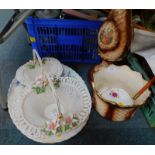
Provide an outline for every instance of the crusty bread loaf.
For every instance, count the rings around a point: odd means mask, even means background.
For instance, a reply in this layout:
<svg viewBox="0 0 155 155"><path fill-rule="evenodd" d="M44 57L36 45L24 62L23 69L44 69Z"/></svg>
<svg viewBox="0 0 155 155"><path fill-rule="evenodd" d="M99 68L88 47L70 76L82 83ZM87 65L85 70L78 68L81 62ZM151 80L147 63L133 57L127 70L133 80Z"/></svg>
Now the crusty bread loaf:
<svg viewBox="0 0 155 155"><path fill-rule="evenodd" d="M115 48L111 50L110 48L106 50L99 49L99 54L104 60L111 61L117 61L130 47L131 40L132 36L132 32L131 17L131 10L125 10L121 9L123 10L112 10L109 15L108 17L108 21L110 20L114 22L116 26L119 31L119 42ZM103 25L104 27L104 24Z"/></svg>

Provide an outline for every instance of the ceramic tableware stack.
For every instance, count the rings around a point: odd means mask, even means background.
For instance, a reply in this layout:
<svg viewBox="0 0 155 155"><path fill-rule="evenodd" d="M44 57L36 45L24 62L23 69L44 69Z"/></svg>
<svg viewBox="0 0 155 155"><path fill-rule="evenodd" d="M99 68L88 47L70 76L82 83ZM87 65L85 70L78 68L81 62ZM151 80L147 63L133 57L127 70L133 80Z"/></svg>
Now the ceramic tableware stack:
<svg viewBox="0 0 155 155"><path fill-rule="evenodd" d="M102 59L102 63L93 67L90 71L90 82L92 86L93 92L93 100L94 106L97 112L102 116L113 121L122 121L126 120L130 118L134 115L135 111L138 106L142 106L146 101L150 94L150 91L147 89L140 97L133 101L133 96L144 86L146 82L143 78L140 73L133 71L126 65L120 66L115 65L116 62L122 60L130 50L130 44L132 40L133 33L131 20L131 10L121 10L117 9L111 11L106 21L104 22L99 31L98 38L99 53Z"/></svg>
<svg viewBox="0 0 155 155"><path fill-rule="evenodd" d="M31 139L38 142L47 143L52 143L61 142L68 139L72 137L82 130L88 120L91 108L91 100L89 92L84 82L78 74L70 68L60 63L57 59L53 58L45 58L41 59L37 51L33 50L33 59L22 66L17 70L16 75L11 84L8 95L8 102L9 112L12 119L17 128L26 136Z"/></svg>

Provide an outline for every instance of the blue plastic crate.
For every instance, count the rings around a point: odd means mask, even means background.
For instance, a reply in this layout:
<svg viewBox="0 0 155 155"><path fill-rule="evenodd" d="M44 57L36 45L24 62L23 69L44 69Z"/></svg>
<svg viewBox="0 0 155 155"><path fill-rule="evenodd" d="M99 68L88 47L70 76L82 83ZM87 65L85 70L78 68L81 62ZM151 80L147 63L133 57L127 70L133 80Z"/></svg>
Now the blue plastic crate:
<svg viewBox="0 0 155 155"><path fill-rule="evenodd" d="M56 19L41 19L30 17L26 19L25 23L27 24L28 32L30 36L30 39L32 43L32 47L36 49L39 53L41 57L50 56L57 57L60 61L65 62L71 62L92 63L96 63L100 62L100 58L97 51L98 47L97 42L97 37L99 29L102 23L103 22L97 21L76 20Z"/></svg>

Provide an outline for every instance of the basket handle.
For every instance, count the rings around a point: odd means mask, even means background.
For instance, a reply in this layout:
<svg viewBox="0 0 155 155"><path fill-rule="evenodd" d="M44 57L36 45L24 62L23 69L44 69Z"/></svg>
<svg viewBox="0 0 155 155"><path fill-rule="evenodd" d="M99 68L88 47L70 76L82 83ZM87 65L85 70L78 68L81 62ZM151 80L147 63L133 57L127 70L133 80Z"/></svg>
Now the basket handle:
<svg viewBox="0 0 155 155"><path fill-rule="evenodd" d="M46 73L44 73L49 83L49 85L52 91L54 96L55 96L56 100L57 107L58 109L59 117L63 118L62 117L62 114L60 104L60 100L57 94L56 93L55 88L52 81L51 80L49 74L45 72Z"/></svg>
<svg viewBox="0 0 155 155"><path fill-rule="evenodd" d="M41 58L38 53L37 50L33 49L32 51L34 64L36 62L36 58L38 60L41 70L41 75L43 75L43 66Z"/></svg>
<svg viewBox="0 0 155 155"><path fill-rule="evenodd" d="M62 118L63 118L63 116L61 112L60 104L60 100L57 94L56 93L55 88L52 81L51 80L49 74L44 71L43 70L43 66L41 58L38 53L34 48L32 51L33 57L33 61L36 62L36 57L38 61L41 68L41 75L45 75L49 83L49 85L52 91L54 96L55 96L56 100L56 102L58 109L59 117Z"/></svg>
<svg viewBox="0 0 155 155"><path fill-rule="evenodd" d="M55 88L52 81L51 80L49 74L44 71L43 70L43 66L41 58L38 53L34 48L32 52L33 54L33 61L36 62L36 57L38 61L41 68L41 75L45 75L49 83L49 85L53 93L53 94L55 97L57 101L56 104L57 102L58 111L60 116L62 116L60 105L60 104L59 100L60 102L59 98L56 93Z"/></svg>

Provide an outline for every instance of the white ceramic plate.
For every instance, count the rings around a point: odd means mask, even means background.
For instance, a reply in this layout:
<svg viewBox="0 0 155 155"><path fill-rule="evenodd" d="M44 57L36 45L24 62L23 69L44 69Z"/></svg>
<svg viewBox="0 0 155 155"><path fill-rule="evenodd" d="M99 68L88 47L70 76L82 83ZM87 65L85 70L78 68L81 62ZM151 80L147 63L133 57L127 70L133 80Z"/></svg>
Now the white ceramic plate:
<svg viewBox="0 0 155 155"><path fill-rule="evenodd" d="M19 68L16 73L16 79L21 83L24 85L29 86L33 86L31 85L35 82L35 78L41 74L41 69L38 63L36 65L34 69L29 69L28 64L30 62L27 62L27 63L20 67ZM43 70L49 74L50 76L54 76L55 75L59 77L59 75L60 77L63 71L63 68L61 64L57 59L53 58L43 58L44 61L45 59L45 64L43 64Z"/></svg>
<svg viewBox="0 0 155 155"><path fill-rule="evenodd" d="M74 113L74 112L78 112L80 115L80 125L76 128L72 130L69 132L64 133L61 137L53 136L49 137L45 135L45 134L41 132L41 129L44 123L50 118L48 114L50 110L46 110L51 108L51 110L55 106L55 102L56 101L52 100L51 93L50 91L44 94L40 94L39 96L35 97L37 95L33 93L31 89L22 85L18 83L16 79L13 80L9 90L8 97L8 102L9 112L12 119L17 128L25 135L31 139L32 139L39 142L46 143L51 143L60 142L68 139L77 134L83 128L87 121L88 120L91 108L91 99L90 95L86 86L79 75L67 66L64 66L64 70L63 75L73 77L71 78L62 78L62 80L61 89L57 88L57 92L59 95L61 101L62 99L62 108L65 116L70 110ZM52 108L50 105L52 101Z"/></svg>

